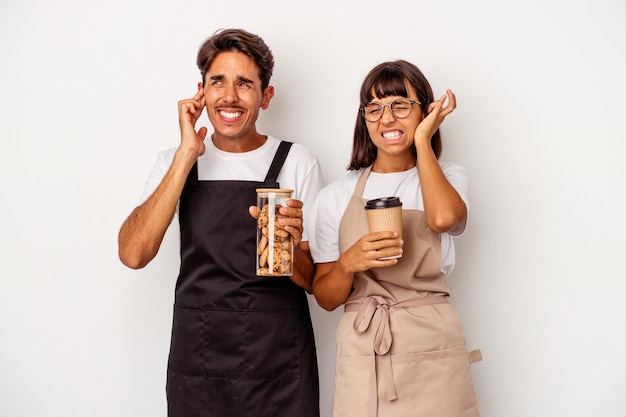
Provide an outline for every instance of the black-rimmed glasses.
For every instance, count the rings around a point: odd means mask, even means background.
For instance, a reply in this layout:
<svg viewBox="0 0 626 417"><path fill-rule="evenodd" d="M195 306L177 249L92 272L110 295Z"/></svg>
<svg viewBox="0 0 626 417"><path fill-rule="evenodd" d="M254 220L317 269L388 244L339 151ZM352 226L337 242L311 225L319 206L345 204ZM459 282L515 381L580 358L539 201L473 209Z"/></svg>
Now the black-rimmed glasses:
<svg viewBox="0 0 626 417"><path fill-rule="evenodd" d="M414 104L422 104L421 102L407 99L397 99L390 103L383 104L375 102L371 102L360 109L365 119L370 122L376 122L382 118L385 107L388 107L393 117L397 119L402 119L408 117L411 113Z"/></svg>

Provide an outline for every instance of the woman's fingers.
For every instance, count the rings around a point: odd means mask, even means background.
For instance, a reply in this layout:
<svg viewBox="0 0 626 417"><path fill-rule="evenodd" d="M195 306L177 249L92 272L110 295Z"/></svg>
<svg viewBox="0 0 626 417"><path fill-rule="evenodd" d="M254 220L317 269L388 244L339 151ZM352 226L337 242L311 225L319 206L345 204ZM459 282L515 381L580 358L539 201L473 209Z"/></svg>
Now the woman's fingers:
<svg viewBox="0 0 626 417"><path fill-rule="evenodd" d="M440 101L442 106L442 113L443 117L444 117L451 113L455 110L456 106L456 97L454 93L450 90L448 89L445 94ZM447 97L448 101L448 102L446 106L444 108L444 104L446 100Z"/></svg>
<svg viewBox="0 0 626 417"><path fill-rule="evenodd" d="M426 117L433 121L434 125L438 128L445 118L445 117L451 113L455 110L457 104L455 95L452 91L448 89L444 95L438 100L434 101L430 103L427 109L428 113Z"/></svg>

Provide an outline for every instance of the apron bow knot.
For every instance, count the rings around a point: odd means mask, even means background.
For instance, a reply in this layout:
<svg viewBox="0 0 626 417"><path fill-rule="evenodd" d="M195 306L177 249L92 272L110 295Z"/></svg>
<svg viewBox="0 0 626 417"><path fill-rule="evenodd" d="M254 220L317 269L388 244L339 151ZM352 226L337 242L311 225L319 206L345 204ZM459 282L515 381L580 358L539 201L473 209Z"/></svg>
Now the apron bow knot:
<svg viewBox="0 0 626 417"><path fill-rule="evenodd" d="M353 327L358 334L362 334L372 325L374 329L374 350L377 355L385 355L390 351L392 340L392 336L389 323L389 312L390 304L383 298L379 296L368 297L359 310L354 322Z"/></svg>
<svg viewBox="0 0 626 417"><path fill-rule="evenodd" d="M446 295L419 297L398 302L390 303L381 296L373 296L365 297L361 303L350 303L345 305L345 311L358 311L353 324L353 328L357 334L364 334L371 325L374 330L372 365L368 412L369 417L374 417L377 412L377 389L376 358L377 354L382 361L381 368L385 381L387 397L389 401L397 400L397 396L393 379L393 375L390 350L392 343L392 336L390 326L390 308L410 307L444 303L449 303Z"/></svg>

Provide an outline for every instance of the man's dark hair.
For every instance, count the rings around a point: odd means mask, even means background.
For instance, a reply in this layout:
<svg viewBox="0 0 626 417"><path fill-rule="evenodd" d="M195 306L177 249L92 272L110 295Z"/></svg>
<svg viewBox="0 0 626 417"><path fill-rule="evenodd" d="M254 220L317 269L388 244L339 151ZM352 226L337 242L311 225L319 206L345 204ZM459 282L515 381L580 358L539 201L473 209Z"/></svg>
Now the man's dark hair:
<svg viewBox="0 0 626 417"><path fill-rule="evenodd" d="M203 83L205 82L205 75L216 56L221 52L236 51L243 53L252 59L256 63L259 70L259 77L261 80L261 90L264 91L269 85L273 71L274 61L271 51L262 39L258 36L241 29L223 29L217 31L215 34L204 41L199 49L197 57L197 65L200 70Z"/></svg>

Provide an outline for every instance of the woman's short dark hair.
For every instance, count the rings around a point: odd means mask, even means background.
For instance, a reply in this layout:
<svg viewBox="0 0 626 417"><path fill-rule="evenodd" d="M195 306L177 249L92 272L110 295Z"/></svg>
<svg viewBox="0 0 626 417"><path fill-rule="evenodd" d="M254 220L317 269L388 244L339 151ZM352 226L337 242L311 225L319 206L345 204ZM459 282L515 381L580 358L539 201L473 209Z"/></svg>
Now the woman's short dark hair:
<svg viewBox="0 0 626 417"><path fill-rule="evenodd" d="M204 41L199 49L197 57L197 65L200 70L203 82L205 82L205 75L216 56L221 52L236 51L243 53L252 59L257 64L261 81L261 88L263 92L269 85L270 81L273 72L274 62L273 56L270 50L261 37L241 29L223 29L217 31L215 34Z"/></svg>
<svg viewBox="0 0 626 417"><path fill-rule="evenodd" d="M429 104L433 102L434 98L431 86L419 68L413 64L404 60L398 60L382 63L373 68L366 77L361 87L359 109L369 103L374 97L381 98L389 96L396 96L409 97L408 83L414 88L417 94L417 100L422 103L421 108L426 113ZM372 165L377 155L377 149L371 140L366 123L359 110L357 116L354 133L353 147L351 159L348 169L355 170ZM439 128L431 138L431 146L438 160L442 150L442 145ZM416 149L412 147L413 154L417 158Z"/></svg>

